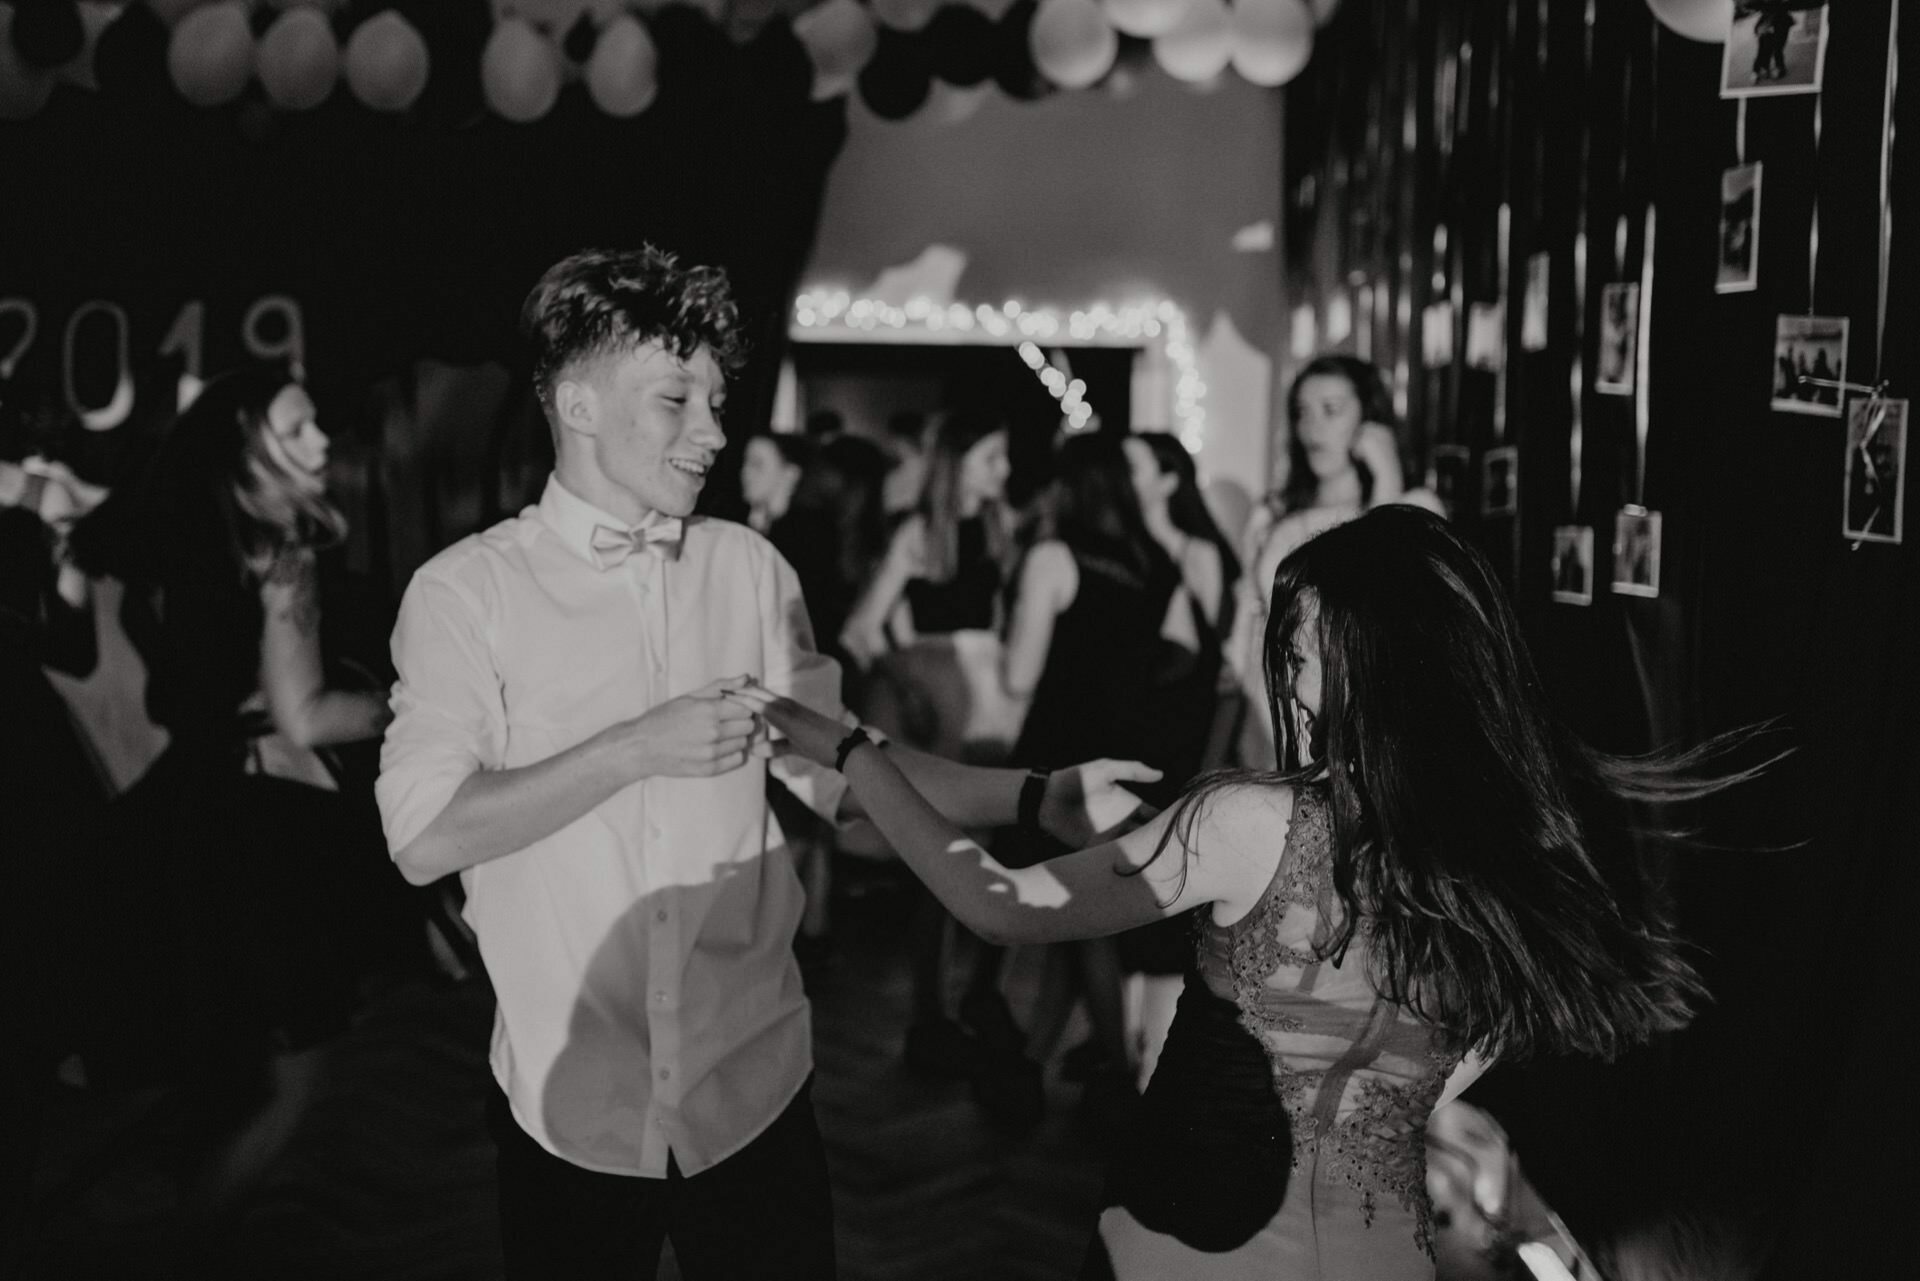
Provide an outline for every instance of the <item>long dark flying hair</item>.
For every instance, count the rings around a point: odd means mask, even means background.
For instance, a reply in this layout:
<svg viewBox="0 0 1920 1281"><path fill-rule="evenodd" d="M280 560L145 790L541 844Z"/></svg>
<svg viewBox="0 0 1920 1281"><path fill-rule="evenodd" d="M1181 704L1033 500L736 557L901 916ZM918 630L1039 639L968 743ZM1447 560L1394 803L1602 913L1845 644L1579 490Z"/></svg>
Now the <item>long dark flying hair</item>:
<svg viewBox="0 0 1920 1281"><path fill-rule="evenodd" d="M1752 777L1765 767L1715 773L1725 752L1752 734L1727 735L1693 749L1623 759L1590 749L1553 716L1505 593L1485 559L1438 517L1410 506L1389 505L1313 538L1290 554L1277 572L1263 652L1273 720L1283 737L1279 772L1239 771L1214 775L1182 800L1172 829L1189 851L1201 804L1221 787L1246 782L1325 788L1332 816L1332 878L1343 913L1323 951L1335 957L1361 932L1375 989L1464 1046L1507 1060L1550 1052L1612 1056L1686 1022L1705 994L1642 864L1634 837L1679 838L1633 822L1635 805L1692 801ZM1316 627L1323 667L1321 705L1310 745L1299 742L1289 657L1296 632Z"/></svg>
<svg viewBox="0 0 1920 1281"><path fill-rule="evenodd" d="M1102 569L1120 579L1144 585L1160 567L1171 565L1170 558L1146 527L1121 437L1101 432L1066 437L1055 452L1056 471L1043 524L1044 534L1065 543L1080 561Z"/></svg>
<svg viewBox="0 0 1920 1281"><path fill-rule="evenodd" d="M328 500L288 475L263 445L271 430L269 410L277 395L300 380L287 363L255 362L211 379L167 433L137 480L122 486L76 530L76 552L87 569L136 582L154 582L184 574L198 579L226 573L242 583L259 583L289 553L335 545L345 536L346 520Z"/></svg>
<svg viewBox="0 0 1920 1281"><path fill-rule="evenodd" d="M1004 418L982 410L958 410L948 413L933 431L924 483L917 510L923 522L925 538L925 579L934 582L948 582L958 570L962 472L965 456L981 441L1008 428ZM1002 503L988 503L980 513L986 528L989 555L998 560L1005 556L1009 536Z"/></svg>
<svg viewBox="0 0 1920 1281"><path fill-rule="evenodd" d="M1191 537L1211 543L1217 550L1221 567L1221 588L1220 617L1212 621L1216 632L1223 635L1231 631L1235 598L1234 586L1242 572L1242 567L1234 550L1207 507L1199 486L1197 471L1192 455L1173 433L1147 432L1134 436L1151 450L1160 472L1176 476L1177 486L1168 497L1168 514L1174 527Z"/></svg>
<svg viewBox="0 0 1920 1281"><path fill-rule="evenodd" d="M1313 505L1319 480L1311 470L1298 428L1301 392L1307 379L1320 376L1335 376L1347 380L1359 402L1362 423L1372 422L1391 427L1397 426L1393 400L1380 369L1368 361L1342 354L1325 354L1312 359L1296 375L1288 392L1289 436L1289 470L1281 496L1282 511L1290 513ZM1361 480L1363 503L1370 501L1375 478L1365 464L1355 461Z"/></svg>

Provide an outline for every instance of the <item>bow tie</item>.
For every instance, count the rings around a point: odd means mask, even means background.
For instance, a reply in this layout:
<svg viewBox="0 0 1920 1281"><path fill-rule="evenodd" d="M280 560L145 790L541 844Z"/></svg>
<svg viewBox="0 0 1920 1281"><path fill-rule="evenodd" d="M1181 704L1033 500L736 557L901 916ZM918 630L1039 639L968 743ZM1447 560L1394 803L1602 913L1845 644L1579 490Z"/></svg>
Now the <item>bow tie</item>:
<svg viewBox="0 0 1920 1281"><path fill-rule="evenodd" d="M624 562L629 556L645 547L650 547L669 560L677 557L684 529L684 521L676 517L651 522L639 528L630 530L604 525L596 525L591 536L590 547L595 564L602 570L608 570Z"/></svg>

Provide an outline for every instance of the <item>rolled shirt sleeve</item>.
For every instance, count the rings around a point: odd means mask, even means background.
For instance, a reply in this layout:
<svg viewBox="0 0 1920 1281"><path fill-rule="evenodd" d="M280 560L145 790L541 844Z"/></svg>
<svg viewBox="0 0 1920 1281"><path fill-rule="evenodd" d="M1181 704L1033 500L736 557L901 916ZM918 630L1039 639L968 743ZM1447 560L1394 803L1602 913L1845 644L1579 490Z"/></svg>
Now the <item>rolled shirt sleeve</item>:
<svg viewBox="0 0 1920 1281"><path fill-rule="evenodd" d="M444 809L466 778L480 770L501 768L506 747L506 716L481 610L459 587L424 573L415 576L404 595L392 641L392 655L398 676L391 701L394 718L384 737L376 793L390 853L396 853L411 844Z"/></svg>

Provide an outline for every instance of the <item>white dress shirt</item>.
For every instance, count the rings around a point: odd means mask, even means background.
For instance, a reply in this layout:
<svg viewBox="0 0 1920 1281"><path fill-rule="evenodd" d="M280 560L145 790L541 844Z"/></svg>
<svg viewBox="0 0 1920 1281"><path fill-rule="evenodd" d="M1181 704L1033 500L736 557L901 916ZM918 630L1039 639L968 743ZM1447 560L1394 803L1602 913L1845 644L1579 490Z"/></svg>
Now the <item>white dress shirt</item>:
<svg viewBox="0 0 1920 1281"><path fill-rule="evenodd" d="M758 760L718 778L645 778L541 842L463 871L467 909L498 1000L490 1061L522 1129L553 1154L595 1171L664 1178L669 1152L689 1176L722 1161L761 1133L796 1095L811 1070L810 1016L791 948L804 894L764 794L768 769ZM626 527L549 480L540 504L444 551L416 573L404 597L392 645L398 676L377 790L390 849L402 849L424 830L473 771L529 766L720 677L751 673L771 688L843 720L838 666L815 652L796 575L768 541L739 524L688 518L680 541L650 544L603 570L591 549L596 526ZM831 816L845 786L838 775L789 756L771 767L805 803Z"/></svg>

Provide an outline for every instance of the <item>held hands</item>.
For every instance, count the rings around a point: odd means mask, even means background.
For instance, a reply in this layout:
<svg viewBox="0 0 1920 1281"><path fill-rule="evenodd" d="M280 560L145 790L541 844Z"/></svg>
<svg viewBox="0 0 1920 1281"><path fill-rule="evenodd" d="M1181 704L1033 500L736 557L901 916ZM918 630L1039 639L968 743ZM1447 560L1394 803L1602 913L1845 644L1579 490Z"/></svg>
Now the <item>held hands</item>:
<svg viewBox="0 0 1920 1281"><path fill-rule="evenodd" d="M728 698L760 713L769 729L780 734L786 740L775 749L793 752L816 764L830 768L834 765L838 746L850 731L846 724L817 712L794 700L773 693L749 678L739 687L728 691Z"/></svg>
<svg viewBox="0 0 1920 1281"><path fill-rule="evenodd" d="M764 752L764 727L754 708L738 698L749 677L738 676L719 679L699 689L667 701L619 727L638 776L705 777L726 773L745 764L751 755Z"/></svg>
<svg viewBox="0 0 1920 1281"><path fill-rule="evenodd" d="M1162 772L1140 763L1102 759L1051 773L1040 809L1040 824L1049 836L1076 850L1121 834L1113 829L1136 826L1151 815L1139 797L1120 784L1128 782L1154 782L1161 778Z"/></svg>

